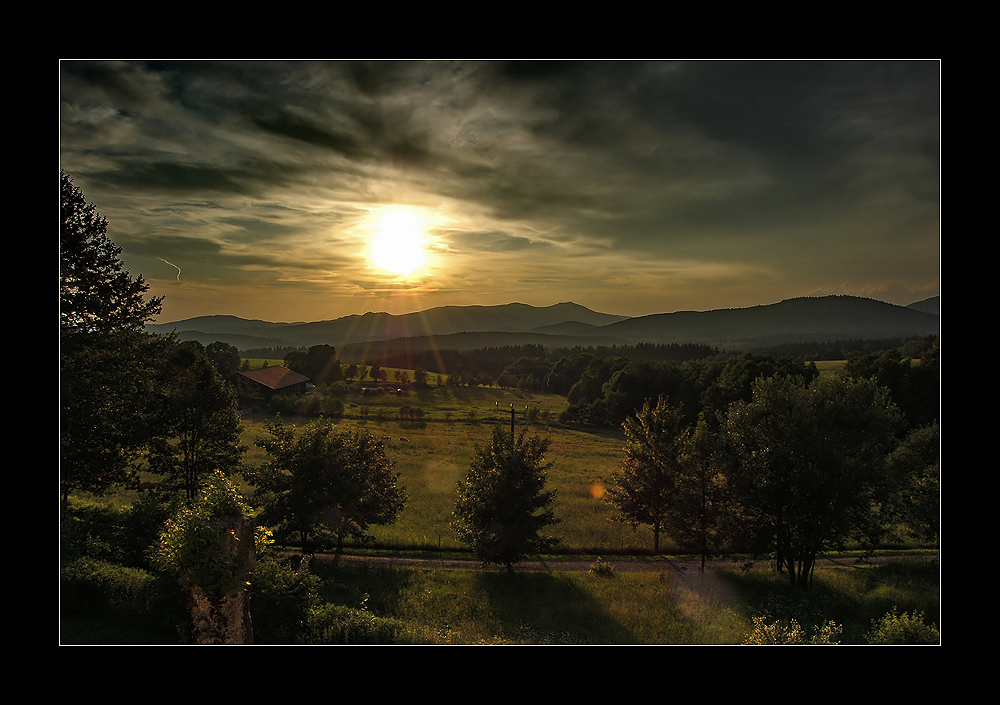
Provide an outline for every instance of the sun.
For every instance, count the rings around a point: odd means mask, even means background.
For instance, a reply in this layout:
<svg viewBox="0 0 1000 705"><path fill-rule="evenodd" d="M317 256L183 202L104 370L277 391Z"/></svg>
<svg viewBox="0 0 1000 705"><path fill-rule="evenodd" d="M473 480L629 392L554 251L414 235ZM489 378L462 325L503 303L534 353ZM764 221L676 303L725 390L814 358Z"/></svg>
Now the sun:
<svg viewBox="0 0 1000 705"><path fill-rule="evenodd" d="M428 238L424 221L416 211L404 208L394 208L373 213L369 246L369 258L374 267L384 272L406 277L411 277L421 272L428 262Z"/></svg>

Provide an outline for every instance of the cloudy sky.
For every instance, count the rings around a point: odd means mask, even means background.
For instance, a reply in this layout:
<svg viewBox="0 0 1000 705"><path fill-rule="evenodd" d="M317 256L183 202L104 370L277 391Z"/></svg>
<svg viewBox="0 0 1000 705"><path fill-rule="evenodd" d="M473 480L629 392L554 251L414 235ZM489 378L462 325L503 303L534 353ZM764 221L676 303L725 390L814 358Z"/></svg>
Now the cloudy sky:
<svg viewBox="0 0 1000 705"><path fill-rule="evenodd" d="M751 306L804 295L852 294L905 305L940 293L940 62L662 61L609 62L445 61L228 61L224 62L60 61L61 165L110 222L109 232L129 269L165 298L159 323L215 313L277 321L315 321L368 311L411 312L439 305L576 302L597 310L624 315Z"/></svg>

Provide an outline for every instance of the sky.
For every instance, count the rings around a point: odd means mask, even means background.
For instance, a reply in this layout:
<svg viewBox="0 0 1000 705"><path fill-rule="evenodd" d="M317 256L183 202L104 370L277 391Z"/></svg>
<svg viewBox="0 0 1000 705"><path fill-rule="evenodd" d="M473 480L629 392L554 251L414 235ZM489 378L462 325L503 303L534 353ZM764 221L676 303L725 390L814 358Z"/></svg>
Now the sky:
<svg viewBox="0 0 1000 705"><path fill-rule="evenodd" d="M160 324L215 313L279 322L326 320L369 311L407 313L443 305L552 304L569 300L601 312L628 316L761 305L801 296L854 295L905 305L940 294L940 61L527 61L523 60L135 61L60 60L60 165L104 216L127 269L147 282L150 296L164 296Z"/></svg>

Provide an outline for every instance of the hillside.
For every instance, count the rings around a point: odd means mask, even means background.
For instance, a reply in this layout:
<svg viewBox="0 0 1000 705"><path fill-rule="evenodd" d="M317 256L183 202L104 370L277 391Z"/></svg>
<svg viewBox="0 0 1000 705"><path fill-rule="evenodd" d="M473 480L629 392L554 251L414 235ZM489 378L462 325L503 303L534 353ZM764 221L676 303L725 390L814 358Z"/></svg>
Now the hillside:
<svg viewBox="0 0 1000 705"><path fill-rule="evenodd" d="M541 308L518 303L495 306L447 306L404 315L372 312L319 322L272 323L229 316L209 316L146 326L149 331L164 334L176 332L181 339L197 340L205 344L220 340L239 348L329 345L344 348L472 349L527 344L562 347L649 343L701 343L724 349L740 350L786 343L934 335L939 333L938 297L904 307L866 298L845 296L791 298L778 303L745 308L665 313L631 318L598 312L570 302Z"/></svg>

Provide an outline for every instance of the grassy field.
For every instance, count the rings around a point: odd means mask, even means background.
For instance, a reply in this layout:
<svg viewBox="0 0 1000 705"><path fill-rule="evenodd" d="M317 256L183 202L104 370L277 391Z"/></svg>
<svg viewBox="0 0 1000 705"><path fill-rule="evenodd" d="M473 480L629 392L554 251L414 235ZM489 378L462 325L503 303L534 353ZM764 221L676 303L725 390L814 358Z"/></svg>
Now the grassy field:
<svg viewBox="0 0 1000 705"><path fill-rule="evenodd" d="M874 621L893 609L924 612L926 622L938 621L938 589L936 565L926 558L900 558L884 565L852 564L818 569L809 593L791 593L785 579L762 565L749 570L625 573L602 577L592 572L535 572L515 573L395 568L365 564L314 566L329 587L328 599L402 622L422 644L494 644L731 645L743 643L753 628L753 617L761 617L770 623L794 619L809 633L817 625L832 620L841 628L840 644L864 644Z"/></svg>
<svg viewBox="0 0 1000 705"><path fill-rule="evenodd" d="M561 521L552 532L561 539L567 551L633 552L646 550L652 545L649 531L641 528L633 532L631 528L611 521L608 507L601 499L603 484L621 460L621 435L613 431L589 431L559 426L554 421L565 406L565 399L556 395L486 388L436 386L417 392L364 397L354 393L344 396L345 417L333 421L341 428L359 428L384 439L389 457L393 460L408 495L408 503L398 521L391 526L374 528L371 535L384 547L452 550L464 547L457 542L449 526L457 482L465 475L477 445L486 445L496 422L509 428L511 404L515 406L515 427L518 432L527 426L531 432L550 438L548 486L556 491L555 510ZM253 442L264 432L265 415L250 415L243 418L245 444L251 448L246 460L250 463L261 463L265 458ZM422 408L422 420L399 419L400 407ZM309 418L282 418L285 423L301 425L311 422ZM527 424L526 409L536 421Z"/></svg>
<svg viewBox="0 0 1000 705"><path fill-rule="evenodd" d="M843 628L840 644L863 644L873 621L892 609L926 612L928 622L938 619L939 591L937 565L926 557L899 558L880 566L844 560L841 565L818 568L808 594L790 593L786 580L761 561L748 571L731 566L700 574L694 561L677 571L680 556L653 572L618 572L606 577L591 571L518 572L509 575L499 570L449 570L313 560L312 568L322 579L324 600L402 623L411 644L739 644L749 637L755 616L775 620L795 619L807 627L830 618ZM636 530L612 521L609 508L601 499L603 484L621 461L622 437L617 430L594 431L562 426L555 421L567 402L557 395L487 388L441 386L395 395L342 394L345 416L334 420L339 427L363 429L384 440L409 499L396 524L372 530L378 547L386 551L464 551L449 526L457 482L464 476L477 444L486 444L496 422L509 427L511 404L516 410L515 424L550 439L548 482L556 492L555 514L563 521L553 529L566 552L583 555L585 563L601 555L610 564L618 555L649 553L652 542L648 528ZM98 618L79 616L63 621L62 643L163 643L174 635L144 629L110 612ZM248 464L264 462L264 453L253 444L271 415L249 414L242 419ZM399 417L400 408L421 408L421 420ZM315 419L283 416L284 422L301 426ZM675 552L669 541L660 547L666 555Z"/></svg>

